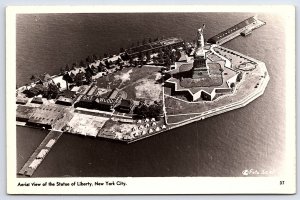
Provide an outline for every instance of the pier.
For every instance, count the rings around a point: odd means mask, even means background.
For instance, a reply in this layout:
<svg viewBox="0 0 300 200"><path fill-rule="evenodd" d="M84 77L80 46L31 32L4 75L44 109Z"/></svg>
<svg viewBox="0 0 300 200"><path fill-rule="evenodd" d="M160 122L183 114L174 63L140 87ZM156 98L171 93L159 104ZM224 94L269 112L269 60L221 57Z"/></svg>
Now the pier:
<svg viewBox="0 0 300 200"><path fill-rule="evenodd" d="M250 34L253 30L258 28L266 24L266 23L260 20L259 20L255 17L251 17L247 19L220 33L210 38L209 38L207 42L213 44L221 45L239 36L245 36Z"/></svg>
<svg viewBox="0 0 300 200"><path fill-rule="evenodd" d="M57 141L59 139L63 132L54 130L53 130L48 133L48 134L34 152L19 172L20 175L32 176L32 175L44 159L49 152L53 146Z"/></svg>

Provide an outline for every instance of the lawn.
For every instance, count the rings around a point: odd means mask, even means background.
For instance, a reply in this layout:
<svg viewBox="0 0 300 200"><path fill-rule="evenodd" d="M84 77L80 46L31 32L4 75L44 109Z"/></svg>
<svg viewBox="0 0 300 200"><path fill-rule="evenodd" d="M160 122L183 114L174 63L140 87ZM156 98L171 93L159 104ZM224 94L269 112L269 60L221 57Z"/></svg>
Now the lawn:
<svg viewBox="0 0 300 200"><path fill-rule="evenodd" d="M107 76L100 77L97 81L97 86L101 88L107 88L107 87L110 82L110 85L111 89L116 88L122 88L135 82L138 80L150 75L154 73L159 71L159 68L152 67L148 67L142 66L144 67L127 68L123 68L123 70L117 71L107 75Z"/></svg>
<svg viewBox="0 0 300 200"><path fill-rule="evenodd" d="M168 116L167 121L169 123L178 123L183 121L186 120L197 117L198 116L200 115L198 114L191 114L189 115L184 115L172 116Z"/></svg>
<svg viewBox="0 0 300 200"><path fill-rule="evenodd" d="M147 77L149 78L144 78L134 83L128 87L124 88L124 90L127 94L127 97L130 98L137 100L161 101L162 99L162 88L161 84L158 83L154 80L156 79L151 79L151 77Z"/></svg>
<svg viewBox="0 0 300 200"><path fill-rule="evenodd" d="M185 88L200 87L207 87L218 86L222 85L223 81L222 77L221 66L219 63L208 63L209 71L210 76L204 76L201 78L196 79L190 78L183 78L181 82L180 80L180 85ZM182 69L178 70L181 71L181 70ZM180 68L182 67L181 65Z"/></svg>
<svg viewBox="0 0 300 200"><path fill-rule="evenodd" d="M138 100L161 101L162 99L162 88L161 83L159 83L160 76L159 69L160 68L154 67L146 67L144 66L140 68L134 68L129 70L127 69L124 73L118 74L115 75L116 79L123 80L123 84L121 80L119 89L127 93L127 98L129 99Z"/></svg>
<svg viewBox="0 0 300 200"><path fill-rule="evenodd" d="M241 69L242 67L240 65L247 63L254 65L254 67L252 66L251 70L253 70L256 66L258 64L245 57L242 54L236 53L232 51L222 48L214 47L216 48L214 48L216 52L219 52L219 54L225 57L230 60L232 64L232 68L235 69ZM248 68L247 70L249 70Z"/></svg>

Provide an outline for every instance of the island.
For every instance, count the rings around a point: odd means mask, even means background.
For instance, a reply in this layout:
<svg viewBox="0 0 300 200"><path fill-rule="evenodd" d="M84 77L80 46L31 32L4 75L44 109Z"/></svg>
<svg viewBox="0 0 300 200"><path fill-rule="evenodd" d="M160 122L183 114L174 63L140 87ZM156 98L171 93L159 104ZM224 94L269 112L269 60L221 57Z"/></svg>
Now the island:
<svg viewBox="0 0 300 200"><path fill-rule="evenodd" d="M89 56L84 60L71 66L67 65L60 70L60 74L52 76L48 74L32 75L30 83L18 88L16 92L16 117L17 125L46 129L50 131L19 172L19 174L31 176L57 141L62 134L74 134L130 143L153 136L184 125L245 106L263 94L270 78L266 67L263 62L222 46L221 45L239 36L246 37L251 34L253 30L267 24L256 17L251 17L205 41L204 37L205 25L198 29L195 42L187 42L178 37L149 39L125 49L121 48L118 55L104 55L102 59L96 55Z"/></svg>

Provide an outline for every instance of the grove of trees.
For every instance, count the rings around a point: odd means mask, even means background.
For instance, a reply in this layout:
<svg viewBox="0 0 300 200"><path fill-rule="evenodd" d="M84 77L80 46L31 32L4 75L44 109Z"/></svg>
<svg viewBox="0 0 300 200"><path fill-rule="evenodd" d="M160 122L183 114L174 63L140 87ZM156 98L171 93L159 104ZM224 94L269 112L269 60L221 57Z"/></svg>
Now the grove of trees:
<svg viewBox="0 0 300 200"><path fill-rule="evenodd" d="M155 101L153 104L148 105L141 101L139 105L136 107L135 108L133 112L138 116L136 117L143 118L156 118L154 119L159 120L160 116L162 113L162 105L159 103Z"/></svg>

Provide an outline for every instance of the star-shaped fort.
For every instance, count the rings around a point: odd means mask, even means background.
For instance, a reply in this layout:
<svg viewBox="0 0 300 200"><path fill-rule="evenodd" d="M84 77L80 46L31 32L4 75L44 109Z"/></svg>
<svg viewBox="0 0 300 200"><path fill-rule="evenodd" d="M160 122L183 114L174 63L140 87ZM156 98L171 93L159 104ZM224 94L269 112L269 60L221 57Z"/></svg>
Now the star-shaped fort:
<svg viewBox="0 0 300 200"><path fill-rule="evenodd" d="M186 58L181 59L181 62L176 62L173 69L171 70L169 74L171 77L165 81L167 85L172 88L172 94L183 94L188 100L195 101L199 100L199 99L211 101L222 95L233 93L236 85L241 79L242 73L238 71L233 69L231 64L229 60L223 58L219 54L214 51L214 46L210 45L205 45L204 40L203 31L205 26L204 26L198 30L197 35L197 41L195 49L190 56L188 55L182 55L186 57Z"/></svg>

